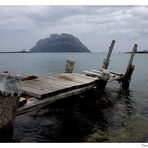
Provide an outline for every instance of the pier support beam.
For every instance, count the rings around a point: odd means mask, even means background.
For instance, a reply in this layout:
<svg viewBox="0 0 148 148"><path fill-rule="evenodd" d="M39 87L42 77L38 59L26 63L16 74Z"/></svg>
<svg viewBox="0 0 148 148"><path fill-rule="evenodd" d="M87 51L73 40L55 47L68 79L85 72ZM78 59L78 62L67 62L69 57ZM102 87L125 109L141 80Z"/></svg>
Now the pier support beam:
<svg viewBox="0 0 148 148"><path fill-rule="evenodd" d="M110 61L110 57L112 53L113 48L115 44L115 40L112 40L111 47L110 45L109 50L106 58L104 59L102 67L103 69L107 69Z"/></svg>
<svg viewBox="0 0 148 148"><path fill-rule="evenodd" d="M66 64L65 67L65 73L72 73L74 68L75 61L68 59Z"/></svg>
<svg viewBox="0 0 148 148"><path fill-rule="evenodd" d="M131 77L133 73L135 67L136 66L132 64L133 62L134 56L137 50L138 45L136 44L134 44L133 50L131 54L131 57L130 57L128 65L125 73L122 79L122 88L124 89L128 89L129 88L130 80L131 82Z"/></svg>
<svg viewBox="0 0 148 148"><path fill-rule="evenodd" d="M14 123L16 115L17 108L19 103L19 97L21 93L20 90L20 77L7 73L1 73L0 76L0 141L3 142L10 141L12 139L13 135L13 131Z"/></svg>
<svg viewBox="0 0 148 148"><path fill-rule="evenodd" d="M104 71L103 69L100 77L100 78L97 83L99 84L96 84L97 88L97 90L100 90L98 91L103 92L104 91L108 81L110 77L110 72L109 71L104 69Z"/></svg>

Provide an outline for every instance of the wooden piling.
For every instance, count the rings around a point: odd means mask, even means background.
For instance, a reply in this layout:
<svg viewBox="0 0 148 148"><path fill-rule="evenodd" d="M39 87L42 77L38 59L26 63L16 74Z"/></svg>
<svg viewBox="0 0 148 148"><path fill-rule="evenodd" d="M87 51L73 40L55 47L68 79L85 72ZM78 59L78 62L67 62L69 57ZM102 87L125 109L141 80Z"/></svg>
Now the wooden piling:
<svg viewBox="0 0 148 148"><path fill-rule="evenodd" d="M128 89L129 88L130 80L131 82L131 77L133 73L135 67L136 66L132 64L133 62L134 56L137 50L138 45L136 44L134 44L133 50L131 54L127 68L125 73L122 79L122 88L124 89Z"/></svg>
<svg viewBox="0 0 148 148"><path fill-rule="evenodd" d="M107 69L110 61L110 57L112 53L113 48L115 44L115 40L112 40L111 47L110 45L109 49L106 59L104 59L102 67L103 69Z"/></svg>
<svg viewBox="0 0 148 148"><path fill-rule="evenodd" d="M74 68L75 61L68 59L66 64L65 67L65 73L72 73Z"/></svg>
<svg viewBox="0 0 148 148"><path fill-rule="evenodd" d="M134 44L133 50L131 54L127 68L126 73L127 73L131 66L133 62L134 56L137 51L137 49L138 45L136 44Z"/></svg>
<svg viewBox="0 0 148 148"><path fill-rule="evenodd" d="M16 113L19 101L19 97L21 93L20 90L20 77L7 73L1 73L0 76L0 140L1 142L10 141L13 135L13 128L16 115Z"/></svg>
<svg viewBox="0 0 148 148"><path fill-rule="evenodd" d="M97 90L100 90L98 91L103 92L104 91L108 81L110 77L110 72L109 71L104 69L104 70L101 71L101 75L99 81L98 79L98 84L96 84L97 88Z"/></svg>

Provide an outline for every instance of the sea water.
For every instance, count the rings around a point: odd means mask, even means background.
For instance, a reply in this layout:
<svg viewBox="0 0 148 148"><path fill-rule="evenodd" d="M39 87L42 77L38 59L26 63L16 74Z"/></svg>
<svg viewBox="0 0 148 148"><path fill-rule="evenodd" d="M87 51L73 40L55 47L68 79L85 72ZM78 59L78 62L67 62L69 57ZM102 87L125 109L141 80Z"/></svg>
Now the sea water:
<svg viewBox="0 0 148 148"><path fill-rule="evenodd" d="M96 92L90 92L85 95L84 94L59 101L41 109L25 115L18 116L16 119L15 124L13 141L18 142L148 142L148 70L147 66L148 62L148 54L136 54L134 59L135 69L132 78L129 90L123 91L118 82L114 82L107 84L104 94L99 94ZM106 57L106 53L18 53L14 54L7 53L3 54L0 54L0 71L8 71L22 75L26 74L33 75L41 75L63 73L65 68L66 60L71 59L76 61L75 65L74 72L80 73L85 70L98 69L102 66L103 59ZM130 55L125 53L113 53L110 62L109 69L118 72L124 73L126 69Z"/></svg>

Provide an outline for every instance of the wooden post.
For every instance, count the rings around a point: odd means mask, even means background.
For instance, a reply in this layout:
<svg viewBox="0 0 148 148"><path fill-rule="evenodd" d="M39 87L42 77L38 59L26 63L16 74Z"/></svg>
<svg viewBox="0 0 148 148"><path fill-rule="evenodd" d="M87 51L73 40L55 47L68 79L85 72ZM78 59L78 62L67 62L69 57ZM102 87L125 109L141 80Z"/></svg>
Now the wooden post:
<svg viewBox="0 0 148 148"><path fill-rule="evenodd" d="M13 130L16 114L17 109L19 102L19 97L21 93L20 90L20 77L7 73L1 73L0 76L0 140L1 142L10 141L12 139L13 135Z"/></svg>
<svg viewBox="0 0 148 148"><path fill-rule="evenodd" d="M129 60L129 61L126 72L127 73L130 68L130 67L132 64L134 57L134 56L137 51L137 49L138 45L136 44L134 44L133 50L131 54L131 56Z"/></svg>
<svg viewBox="0 0 148 148"><path fill-rule="evenodd" d="M103 69L99 80L98 81L96 85L97 85L97 90L101 91L100 92L104 91L108 81L110 77L110 72L107 70Z"/></svg>
<svg viewBox="0 0 148 148"><path fill-rule="evenodd" d="M72 73L74 68L75 61L71 60L68 59L66 64L65 67L65 73Z"/></svg>
<svg viewBox="0 0 148 148"><path fill-rule="evenodd" d="M131 82L131 77L135 67L136 66L132 64L134 57L135 54L137 50L138 45L136 44L134 44L133 50L131 54L127 68L125 73L122 79L122 88L124 89L128 89L129 88L130 80Z"/></svg>
<svg viewBox="0 0 148 148"><path fill-rule="evenodd" d="M110 61L110 57L114 46L115 44L115 40L112 40L111 47L110 45L109 49L106 59L104 59L102 67L103 69L107 69Z"/></svg>

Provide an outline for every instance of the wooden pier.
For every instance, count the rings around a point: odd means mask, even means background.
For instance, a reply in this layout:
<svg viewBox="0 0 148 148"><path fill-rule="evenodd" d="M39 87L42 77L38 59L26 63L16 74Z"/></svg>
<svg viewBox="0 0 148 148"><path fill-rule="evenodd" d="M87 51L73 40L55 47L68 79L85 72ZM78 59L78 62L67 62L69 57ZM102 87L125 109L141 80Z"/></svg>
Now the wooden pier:
<svg viewBox="0 0 148 148"><path fill-rule="evenodd" d="M103 67L98 70L94 70L94 69L87 71L83 71L82 75L77 73L72 73L74 68L75 61L71 60L67 60L67 62L65 68L65 73L52 76L46 75L48 76L36 77L30 80L24 79L21 83L21 88L22 94L28 98L30 99L22 98L21 98L25 103L23 106L18 109L17 114L18 115L20 115L31 111L35 109L36 108L40 108L51 103L61 99L85 92L86 91L95 87L100 91L104 90L108 82L117 81L121 83L122 83L122 88L124 89L128 89L131 78L132 73L134 69L133 68L132 62L133 62L134 55L137 49L137 44L135 44L125 73L119 73L111 70L107 70L109 63L112 51L115 44L115 41L113 40L110 47L109 46L109 51L107 55L107 57L103 62Z"/></svg>
<svg viewBox="0 0 148 148"><path fill-rule="evenodd" d="M65 73L55 76L45 76L37 78L32 80L22 81L22 92L26 97L26 95L31 97L28 99L26 104L18 109L17 114L18 115L28 112L36 108L40 108L53 102L57 101L57 100L72 96L78 94L82 93L96 86L97 81L98 83L98 78L92 78L84 75L84 74L69 73Z"/></svg>
<svg viewBox="0 0 148 148"><path fill-rule="evenodd" d="M108 67L112 51L116 41L113 40L110 47L109 46L109 51L106 58L103 62L103 66L99 69L86 70L79 74L73 72L75 61L71 60L67 60L65 68L65 73L52 76L51 75L41 76L40 77L36 76L31 76L20 78L17 76L12 75L8 73L2 73L0 76L0 116L1 114L0 121L0 129L13 129L13 125L15 120L15 117L32 111L43 107L58 100L80 94L84 92L93 88L99 89L97 91L103 92L108 82L114 81L115 80L122 83L122 89L128 89L132 74L134 69L134 65L132 65L134 55L137 49L137 44L135 44L128 64L127 69L125 73L120 73L107 69Z"/></svg>
<svg viewBox="0 0 148 148"><path fill-rule="evenodd" d="M109 64L111 55L115 42L114 40L113 40L110 47L109 46L109 51L107 55L107 57L108 58L104 59L103 63L102 68L98 69L100 70L95 70L83 71L83 73L84 73L88 76L92 77L96 77L100 78L103 70L104 72L106 69L106 73L108 71L108 72L110 75L108 80L106 81L108 82L117 81L122 84L122 88L124 89L128 89L129 87L129 86L131 79L133 71L134 71L135 65L133 65L133 62L134 56L137 51L138 44L134 44L133 50L132 50L130 58L128 64L127 68L125 73L121 73L117 72L111 70L107 70Z"/></svg>

